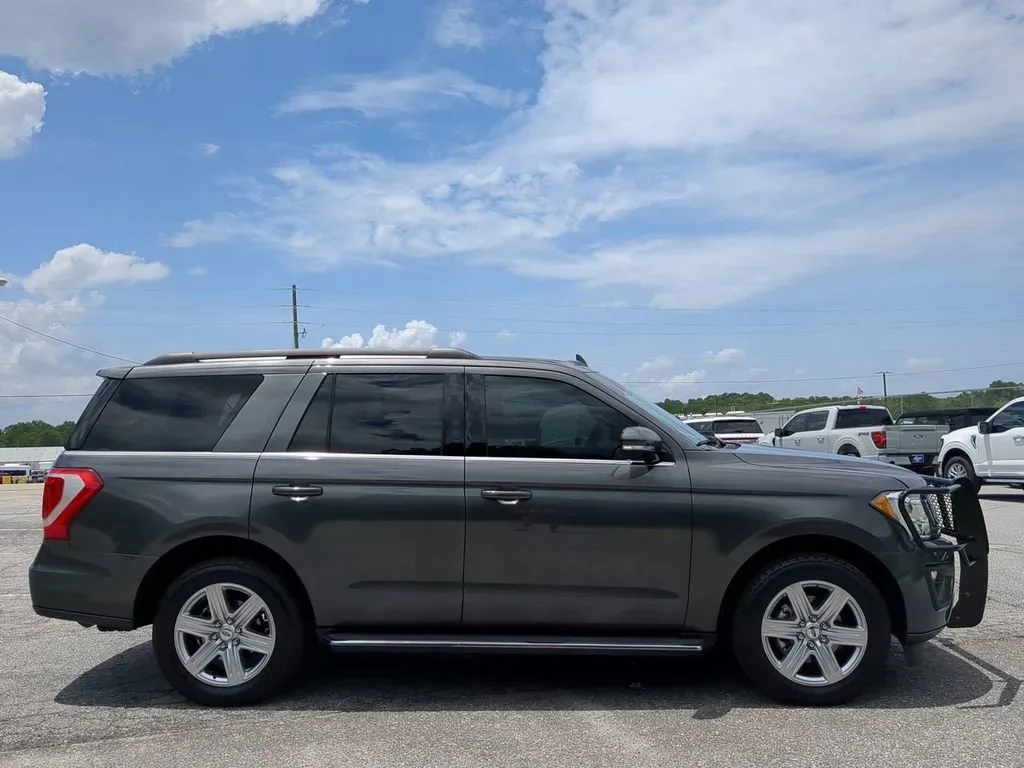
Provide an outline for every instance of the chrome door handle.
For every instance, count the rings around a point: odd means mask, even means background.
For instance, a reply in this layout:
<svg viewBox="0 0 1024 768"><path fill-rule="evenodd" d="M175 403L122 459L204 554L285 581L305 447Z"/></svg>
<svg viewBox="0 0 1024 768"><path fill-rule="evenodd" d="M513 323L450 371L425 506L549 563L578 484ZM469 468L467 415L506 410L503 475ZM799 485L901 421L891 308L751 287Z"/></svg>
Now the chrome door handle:
<svg viewBox="0 0 1024 768"><path fill-rule="evenodd" d="M480 494L483 499L495 501L504 505L513 505L517 504L521 501L529 501L532 497L532 492L528 490L483 489Z"/></svg>
<svg viewBox="0 0 1024 768"><path fill-rule="evenodd" d="M323 495L323 488L319 486L308 486L283 485L272 487L272 493L277 496L287 497L297 502L303 501L309 498Z"/></svg>
<svg viewBox="0 0 1024 768"><path fill-rule="evenodd" d="M794 442L794 445L800 445L801 441L801 439L799 438L795 438L793 442Z"/></svg>
<svg viewBox="0 0 1024 768"><path fill-rule="evenodd" d="M817 440L818 443L823 443L825 442L825 438L823 437L818 437Z"/></svg>

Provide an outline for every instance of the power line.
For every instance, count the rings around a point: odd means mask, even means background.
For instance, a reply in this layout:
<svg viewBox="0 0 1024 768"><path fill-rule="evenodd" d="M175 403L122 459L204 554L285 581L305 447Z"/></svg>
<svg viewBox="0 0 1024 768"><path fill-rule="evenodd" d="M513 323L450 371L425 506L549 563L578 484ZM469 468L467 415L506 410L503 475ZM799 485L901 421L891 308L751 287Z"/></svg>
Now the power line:
<svg viewBox="0 0 1024 768"><path fill-rule="evenodd" d="M47 333L36 329L4 316L0 315L0 319L21 329L67 346L91 353L102 357L122 362L137 364L137 361L132 360L103 352Z"/></svg>

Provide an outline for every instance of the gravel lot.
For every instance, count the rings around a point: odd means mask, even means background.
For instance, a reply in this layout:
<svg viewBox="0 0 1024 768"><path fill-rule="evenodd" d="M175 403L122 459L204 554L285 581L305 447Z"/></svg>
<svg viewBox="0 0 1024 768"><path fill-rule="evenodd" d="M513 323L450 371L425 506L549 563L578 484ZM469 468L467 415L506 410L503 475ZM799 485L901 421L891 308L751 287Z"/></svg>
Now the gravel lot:
<svg viewBox="0 0 1024 768"><path fill-rule="evenodd" d="M285 700L254 710L218 711L193 708L168 689L151 658L148 628L132 633L99 633L65 622L42 619L31 611L26 572L38 543L40 486L0 488L0 766L238 766L247 765L415 767L610 766L760 766L824 765L880 768L947 765L1024 766L1024 696L1020 692L1024 661L1024 493L984 491L993 549L989 610L981 628L946 632L926 649L924 666L907 668L896 645L885 684L852 707L828 710L778 708L752 694L734 669L701 663L593 659L418 657L327 657L314 680Z"/></svg>

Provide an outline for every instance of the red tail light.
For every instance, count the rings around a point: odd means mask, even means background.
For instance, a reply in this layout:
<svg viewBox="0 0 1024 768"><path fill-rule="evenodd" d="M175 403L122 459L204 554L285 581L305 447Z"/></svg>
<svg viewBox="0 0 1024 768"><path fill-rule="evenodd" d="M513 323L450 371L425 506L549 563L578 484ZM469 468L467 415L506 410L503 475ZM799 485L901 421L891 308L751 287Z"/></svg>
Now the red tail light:
<svg viewBox="0 0 1024 768"><path fill-rule="evenodd" d="M885 431L873 431L871 434L871 438L876 448L883 451L887 446L887 437Z"/></svg>
<svg viewBox="0 0 1024 768"><path fill-rule="evenodd" d="M69 529L72 521L92 498L103 488L103 482L98 473L90 469L66 468L55 468L50 471L45 481L42 497L43 539L48 540L65 541L69 539Z"/></svg>

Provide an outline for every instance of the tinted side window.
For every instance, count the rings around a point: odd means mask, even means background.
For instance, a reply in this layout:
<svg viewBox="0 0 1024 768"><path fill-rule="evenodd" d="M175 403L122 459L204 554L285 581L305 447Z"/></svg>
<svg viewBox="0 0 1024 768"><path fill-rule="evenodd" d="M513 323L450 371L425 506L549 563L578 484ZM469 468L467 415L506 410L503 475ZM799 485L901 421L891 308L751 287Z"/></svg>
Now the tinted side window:
<svg viewBox="0 0 1024 768"><path fill-rule="evenodd" d="M688 426L689 426L698 432L703 435L709 435L713 434L714 424L713 422L687 422Z"/></svg>
<svg viewBox="0 0 1024 768"><path fill-rule="evenodd" d="M805 431L807 420L807 413L793 417L783 428L784 433L796 434Z"/></svg>
<svg viewBox="0 0 1024 768"><path fill-rule="evenodd" d="M993 426L1002 430L1007 430L1024 426L1024 402L1020 402L1008 407L992 420Z"/></svg>
<svg viewBox="0 0 1024 768"><path fill-rule="evenodd" d="M876 408L856 409L842 409L838 411L836 422L836 429L842 429L889 425L893 424L891 418L884 409Z"/></svg>
<svg viewBox="0 0 1024 768"><path fill-rule="evenodd" d="M487 455L494 457L549 458L568 459L617 459L622 429L634 423L619 412L574 386L553 380L495 375L485 377Z"/></svg>
<svg viewBox="0 0 1024 768"><path fill-rule="evenodd" d="M99 451L141 451L202 452L211 451L264 378L258 375L189 376L129 379L121 382L84 440L81 449Z"/></svg>
<svg viewBox="0 0 1024 768"><path fill-rule="evenodd" d="M823 411L811 413L806 415L806 419L803 430L808 432L815 431L820 431L826 428L828 417L828 412Z"/></svg>
<svg viewBox="0 0 1024 768"><path fill-rule="evenodd" d="M328 428L333 394L334 376L326 376L312 399L289 444L289 451L322 453L328 450Z"/></svg>
<svg viewBox="0 0 1024 768"><path fill-rule="evenodd" d="M335 376L334 406L330 434L329 448L330 452L368 454L443 455L444 411L444 377L439 374L339 374Z"/></svg>
<svg viewBox="0 0 1024 768"><path fill-rule="evenodd" d="M289 447L291 451L325 452L379 455L444 455L444 408L445 380L442 374L388 373L346 374L326 376L303 417Z"/></svg>

